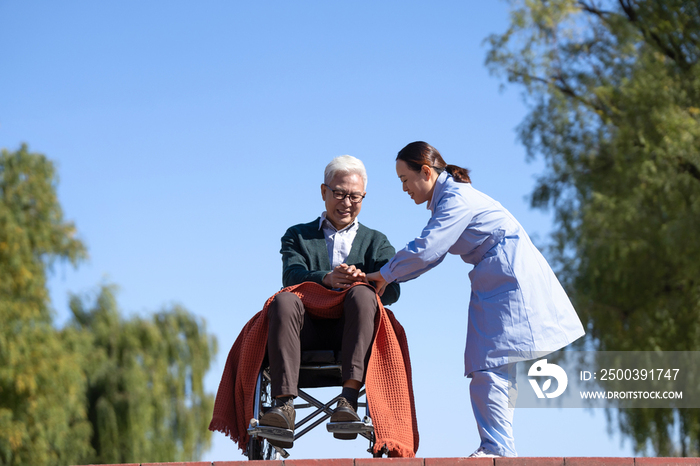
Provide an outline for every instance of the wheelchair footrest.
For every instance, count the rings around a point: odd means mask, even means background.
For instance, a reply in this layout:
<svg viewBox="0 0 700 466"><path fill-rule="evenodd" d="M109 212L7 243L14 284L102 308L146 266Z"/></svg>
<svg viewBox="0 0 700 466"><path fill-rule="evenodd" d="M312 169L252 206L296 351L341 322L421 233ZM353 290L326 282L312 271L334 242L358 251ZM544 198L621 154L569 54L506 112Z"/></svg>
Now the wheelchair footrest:
<svg viewBox="0 0 700 466"><path fill-rule="evenodd" d="M364 417L363 421L337 422L330 422L326 424L327 431L333 433L347 433L349 434L354 433L373 432L374 428L371 421L368 417Z"/></svg>
<svg viewBox="0 0 700 466"><path fill-rule="evenodd" d="M249 435L255 437L262 437L268 439L284 442L294 442L294 432L291 430L278 427L266 426L259 425L256 420L251 420L250 426L247 430Z"/></svg>

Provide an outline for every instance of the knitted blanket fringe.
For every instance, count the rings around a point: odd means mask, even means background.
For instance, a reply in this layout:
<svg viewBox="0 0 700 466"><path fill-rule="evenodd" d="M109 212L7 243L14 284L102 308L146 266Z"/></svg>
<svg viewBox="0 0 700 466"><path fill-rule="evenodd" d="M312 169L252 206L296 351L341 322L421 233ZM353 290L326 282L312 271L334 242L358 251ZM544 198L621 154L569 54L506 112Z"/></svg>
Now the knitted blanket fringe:
<svg viewBox="0 0 700 466"><path fill-rule="evenodd" d="M385 309L378 296L379 311L375 320L375 335L366 375L366 392L375 431L374 454L386 447L390 457L415 457L419 444L410 359L405 331L389 309ZM253 415L254 395L256 380L266 352L268 325L267 308L276 294L266 301L265 306L244 327L234 343L229 353L217 394L209 430L221 432L236 442L241 450L245 451L250 438L247 432L248 424ZM342 306L346 290L339 292L330 290L316 283L306 282L285 288L279 292L291 292L300 297L307 311L317 318L339 318L342 314ZM361 283L354 286L368 286Z"/></svg>

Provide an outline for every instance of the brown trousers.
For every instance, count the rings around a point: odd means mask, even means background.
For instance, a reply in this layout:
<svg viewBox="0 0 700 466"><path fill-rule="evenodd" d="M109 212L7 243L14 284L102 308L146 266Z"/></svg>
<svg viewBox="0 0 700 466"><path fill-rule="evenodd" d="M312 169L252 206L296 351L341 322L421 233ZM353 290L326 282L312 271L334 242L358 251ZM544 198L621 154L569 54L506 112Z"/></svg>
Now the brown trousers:
<svg viewBox="0 0 700 466"><path fill-rule="evenodd" d="M287 394L297 396L301 350L335 350L341 353L343 382L352 379L364 383L365 371L369 358L374 332L374 322L378 307L375 291L366 286L355 286L346 293L344 303L343 314L340 319L314 319L306 312L300 298L292 293L285 292L277 294L268 307L269 328L268 333L268 355L271 374L271 395L275 397Z"/></svg>

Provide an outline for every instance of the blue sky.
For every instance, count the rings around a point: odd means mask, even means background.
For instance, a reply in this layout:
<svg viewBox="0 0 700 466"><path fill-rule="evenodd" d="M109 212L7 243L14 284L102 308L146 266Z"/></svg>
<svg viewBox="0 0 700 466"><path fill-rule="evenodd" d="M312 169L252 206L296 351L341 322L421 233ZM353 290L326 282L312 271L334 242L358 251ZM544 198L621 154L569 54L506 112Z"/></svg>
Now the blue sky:
<svg viewBox="0 0 700 466"><path fill-rule="evenodd" d="M551 214L530 209L526 199L543 167L538 161L528 163L514 130L527 113L517 87L499 91L501 79L490 76L484 65L486 36L507 29L508 4L492 0L332 2L328 1L117 1L0 1L0 147L15 151L23 141L55 162L60 177L59 196L67 218L74 221L91 257L77 269L57 265L49 283L57 324L68 320L68 293L93 295L101 282L119 285L118 301L125 315L147 314L177 302L205 320L208 330L218 338L219 352L205 381L209 392L215 392L229 348L243 325L281 285L280 238L289 225L314 220L323 210L320 188L324 166L335 156L349 154L364 160L370 177L360 219L363 224L384 232L398 249L418 234L429 216L423 205L416 207L402 190L394 170L394 156L408 141L425 140L439 149L447 162L471 168L474 187L496 198L517 217L538 245L545 244L552 227ZM402 298L391 307L406 329L412 358L422 457L466 456L479 446L462 366L469 289L468 266L451 256L435 270L402 286ZM516 445L521 456L631 456L630 444L608 433L604 411L573 409L519 409L515 415ZM343 442L318 429L291 449L292 458L363 457L365 441ZM213 446L204 460L238 460L241 454L227 437L215 432Z"/></svg>

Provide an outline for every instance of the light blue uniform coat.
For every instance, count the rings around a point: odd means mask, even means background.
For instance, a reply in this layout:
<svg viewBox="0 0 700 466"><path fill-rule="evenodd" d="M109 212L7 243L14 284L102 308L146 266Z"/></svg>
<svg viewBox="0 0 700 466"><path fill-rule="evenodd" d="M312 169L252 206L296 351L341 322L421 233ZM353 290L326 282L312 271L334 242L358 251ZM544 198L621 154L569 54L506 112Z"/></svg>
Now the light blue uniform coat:
<svg viewBox="0 0 700 466"><path fill-rule="evenodd" d="M475 265L469 275L471 282L467 338L465 353L465 375L514 362L539 357L568 345L585 333L579 318L559 281L546 261L517 220L498 202L475 189L468 183L458 183L445 170L437 179L429 206L432 216L420 236L406 245L380 271L385 280L403 282L417 277L440 263L448 253L459 255L467 263Z"/></svg>

